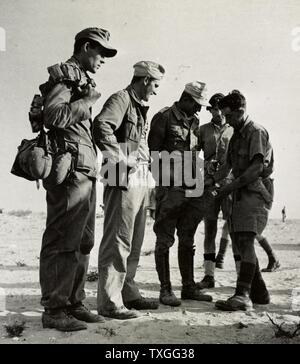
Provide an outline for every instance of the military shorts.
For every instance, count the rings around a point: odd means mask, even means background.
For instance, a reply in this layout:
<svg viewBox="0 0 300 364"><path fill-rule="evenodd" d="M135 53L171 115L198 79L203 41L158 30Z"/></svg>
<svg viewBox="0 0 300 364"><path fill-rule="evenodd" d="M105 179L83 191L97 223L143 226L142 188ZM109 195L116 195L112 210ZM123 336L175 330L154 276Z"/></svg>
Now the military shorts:
<svg viewBox="0 0 300 364"><path fill-rule="evenodd" d="M202 197L203 217L208 220L217 220L219 216L220 211L222 211L222 216L224 220L228 220L231 214L232 210L232 199L231 195L225 197L225 198L221 199L217 199L213 197L209 191L205 191Z"/></svg>
<svg viewBox="0 0 300 364"><path fill-rule="evenodd" d="M253 232L257 235L261 235L267 224L269 211L267 207L264 199L257 193L250 191L245 188L243 188L233 192L232 214L229 220L229 227L231 232Z"/></svg>

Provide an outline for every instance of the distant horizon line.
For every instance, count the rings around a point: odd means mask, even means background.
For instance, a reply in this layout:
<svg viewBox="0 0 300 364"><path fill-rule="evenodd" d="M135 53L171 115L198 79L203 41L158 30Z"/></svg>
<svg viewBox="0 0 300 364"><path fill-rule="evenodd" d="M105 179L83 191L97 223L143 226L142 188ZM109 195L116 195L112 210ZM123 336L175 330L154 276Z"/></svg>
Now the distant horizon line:
<svg viewBox="0 0 300 364"><path fill-rule="evenodd" d="M42 214L47 215L47 211L40 210L24 209L13 209L9 210L5 208L0 208L0 216L3 215L7 215L19 217L23 217L28 216L32 214ZM276 216L271 216L270 215L269 220L280 220L282 223L282 217ZM298 217L286 217L286 221L285 222L292 220L300 220L300 216ZM98 208L96 212L97 216L99 213L99 209L102 213L103 212L102 207L98 205ZM223 220L223 218L219 217L218 220Z"/></svg>

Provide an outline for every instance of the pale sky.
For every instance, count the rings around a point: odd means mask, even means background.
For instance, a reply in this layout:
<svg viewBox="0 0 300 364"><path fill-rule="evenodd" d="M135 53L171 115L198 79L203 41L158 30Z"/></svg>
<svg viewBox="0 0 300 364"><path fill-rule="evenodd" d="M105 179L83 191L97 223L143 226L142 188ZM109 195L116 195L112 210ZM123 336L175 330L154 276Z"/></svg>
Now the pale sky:
<svg viewBox="0 0 300 364"><path fill-rule="evenodd" d="M94 109L94 116L100 110L103 103L112 93L127 86L132 76L132 65L141 60L159 61L166 68L166 76L160 87L159 94L150 101L149 117L162 108L170 105L178 99L186 83L195 80L206 82L211 96L215 92L227 93L233 89L238 89L244 93L247 99L249 113L256 122L265 126L269 132L275 155L275 202L270 216L280 217L282 206L286 206L288 218L300 218L300 164L298 160L300 149L300 75L299 70L300 52L292 49L292 30L300 26L300 0L142 0L0 0L0 27L6 31L6 51L0 51L0 118L1 122L0 143L0 208L45 211L46 206L44 189L37 191L34 183L14 176L9 173L17 148L22 138L33 139L27 115L31 101L40 84L47 80L47 66L67 60L72 53L75 34L86 27L96 26L108 29L111 34L111 42L118 50L118 55L108 61L94 78L102 95L99 103ZM202 124L210 120L210 114L204 110L200 114Z"/></svg>

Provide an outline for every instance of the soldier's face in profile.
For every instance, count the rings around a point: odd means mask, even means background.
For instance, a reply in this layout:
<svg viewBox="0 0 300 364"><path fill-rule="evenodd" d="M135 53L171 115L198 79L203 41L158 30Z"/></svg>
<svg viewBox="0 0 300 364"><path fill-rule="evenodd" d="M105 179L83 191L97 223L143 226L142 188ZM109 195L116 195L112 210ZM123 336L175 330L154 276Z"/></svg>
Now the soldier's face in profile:
<svg viewBox="0 0 300 364"><path fill-rule="evenodd" d="M188 116L192 116L197 113L201 111L202 107L201 105L196 102L196 101L192 99L190 105L188 112L187 111Z"/></svg>
<svg viewBox="0 0 300 364"><path fill-rule="evenodd" d="M237 110L233 111L228 107L225 108L220 111L227 121L225 122L234 128L238 128L242 121L244 113L243 110Z"/></svg>
<svg viewBox="0 0 300 364"><path fill-rule="evenodd" d="M160 85L160 80L152 79L151 79L148 77L145 78L144 86L144 90L143 90L141 99L144 101L149 101L150 97L153 95L157 95L157 91Z"/></svg>
<svg viewBox="0 0 300 364"><path fill-rule="evenodd" d="M99 47L92 48L88 43L85 49L84 65L83 63L83 65L86 71L93 73L96 73L105 62L105 58L103 54L103 50Z"/></svg>

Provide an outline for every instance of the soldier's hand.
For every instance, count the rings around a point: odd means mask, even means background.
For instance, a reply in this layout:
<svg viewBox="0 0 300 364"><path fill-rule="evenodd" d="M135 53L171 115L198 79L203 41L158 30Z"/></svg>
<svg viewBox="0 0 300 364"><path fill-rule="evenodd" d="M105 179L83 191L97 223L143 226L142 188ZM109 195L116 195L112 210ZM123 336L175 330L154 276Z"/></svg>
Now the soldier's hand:
<svg viewBox="0 0 300 364"><path fill-rule="evenodd" d="M85 95L83 99L88 103L89 107L90 107L95 104L100 97L101 97L101 93L100 93L94 88L89 84L88 84L85 90Z"/></svg>
<svg viewBox="0 0 300 364"><path fill-rule="evenodd" d="M137 160L137 156L133 153L132 153L128 156L127 161L127 166L130 168L132 168L136 166L138 161Z"/></svg>
<svg viewBox="0 0 300 364"><path fill-rule="evenodd" d="M217 196L216 194L215 198L220 199L222 199L227 196L232 192L231 187L230 189L229 185L225 185L227 186L223 186L221 187L219 186L216 190Z"/></svg>
<svg viewBox="0 0 300 364"><path fill-rule="evenodd" d="M215 182L213 178L210 176L206 179L205 180L204 185L206 189L206 187L210 187L214 186Z"/></svg>

